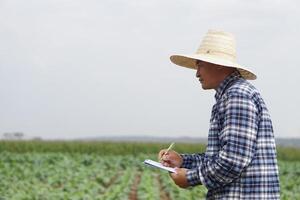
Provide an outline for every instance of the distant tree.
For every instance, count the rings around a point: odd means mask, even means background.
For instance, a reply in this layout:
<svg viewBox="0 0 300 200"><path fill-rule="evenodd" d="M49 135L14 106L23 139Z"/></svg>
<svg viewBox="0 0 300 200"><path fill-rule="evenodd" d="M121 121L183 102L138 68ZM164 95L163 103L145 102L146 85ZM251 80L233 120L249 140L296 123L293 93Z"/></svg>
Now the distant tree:
<svg viewBox="0 0 300 200"><path fill-rule="evenodd" d="M3 135L3 139L8 140L19 140L24 139L22 138L26 135L24 133L20 132L5 132Z"/></svg>
<svg viewBox="0 0 300 200"><path fill-rule="evenodd" d="M43 139L40 137L33 137L32 141L33 140L40 141Z"/></svg>
<svg viewBox="0 0 300 200"><path fill-rule="evenodd" d="M11 133L5 132L3 135L4 139L5 139L9 140L13 138L12 137Z"/></svg>
<svg viewBox="0 0 300 200"><path fill-rule="evenodd" d="M24 133L20 132L17 132L13 133L14 138L18 140L20 140L24 137Z"/></svg>

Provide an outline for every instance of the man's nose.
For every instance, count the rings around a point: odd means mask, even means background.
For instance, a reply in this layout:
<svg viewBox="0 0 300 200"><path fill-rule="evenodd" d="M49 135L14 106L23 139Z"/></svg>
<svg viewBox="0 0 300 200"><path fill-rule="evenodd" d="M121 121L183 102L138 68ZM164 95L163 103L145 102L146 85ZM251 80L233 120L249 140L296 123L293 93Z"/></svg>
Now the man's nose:
<svg viewBox="0 0 300 200"><path fill-rule="evenodd" d="M199 67L196 72L196 77L199 78L200 76L200 74Z"/></svg>

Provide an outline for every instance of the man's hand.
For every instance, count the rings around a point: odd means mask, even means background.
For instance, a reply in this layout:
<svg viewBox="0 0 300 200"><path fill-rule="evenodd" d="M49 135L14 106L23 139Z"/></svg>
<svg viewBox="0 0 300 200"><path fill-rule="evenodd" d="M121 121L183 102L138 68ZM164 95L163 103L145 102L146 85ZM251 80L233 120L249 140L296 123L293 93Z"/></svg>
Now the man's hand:
<svg viewBox="0 0 300 200"><path fill-rule="evenodd" d="M186 175L187 169L183 168L176 168L176 173L170 173L170 175L173 180L175 184L182 188L187 188L189 186L188 182L186 178Z"/></svg>
<svg viewBox="0 0 300 200"><path fill-rule="evenodd" d="M166 149L164 149L160 151L158 155L158 159L162 164L163 165L169 167L181 167L183 160L181 156L176 152L172 150L171 150L167 152Z"/></svg>

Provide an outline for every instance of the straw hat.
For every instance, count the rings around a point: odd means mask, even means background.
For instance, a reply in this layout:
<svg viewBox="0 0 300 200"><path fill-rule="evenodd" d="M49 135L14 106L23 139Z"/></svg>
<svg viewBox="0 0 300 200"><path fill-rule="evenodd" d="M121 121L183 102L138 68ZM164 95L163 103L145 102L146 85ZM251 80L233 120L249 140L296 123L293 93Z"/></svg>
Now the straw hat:
<svg viewBox="0 0 300 200"><path fill-rule="evenodd" d="M189 55L173 55L169 58L174 64L188 68L197 69L196 61L199 60L219 65L226 67L235 67L245 79L252 80L256 79L256 75L248 69L238 64L236 60L236 49L235 40L234 36L230 33L222 31L209 30L203 40L200 46L195 54Z"/></svg>

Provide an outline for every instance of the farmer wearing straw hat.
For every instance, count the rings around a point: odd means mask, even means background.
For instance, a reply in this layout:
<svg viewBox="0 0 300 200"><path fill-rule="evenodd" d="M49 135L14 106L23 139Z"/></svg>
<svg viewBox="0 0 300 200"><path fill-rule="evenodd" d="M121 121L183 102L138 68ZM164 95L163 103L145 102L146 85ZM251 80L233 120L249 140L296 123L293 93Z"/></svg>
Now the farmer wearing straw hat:
<svg viewBox="0 0 300 200"><path fill-rule="evenodd" d="M205 186L208 190L207 199L279 199L279 182L276 149L273 132L272 123L266 106L261 96L255 87L246 80L256 80L256 75L248 69L236 63L236 52L234 36L229 33L221 31L209 30L196 53L192 55L171 55L170 60L177 65L197 70L196 75L200 82L204 90L213 89L216 91L215 98L216 102L212 109L207 147L205 153L199 154L180 154L174 151L161 150L158 156L164 166L176 167L177 173L171 173L170 175L174 182L180 187L184 188L199 185Z"/></svg>

